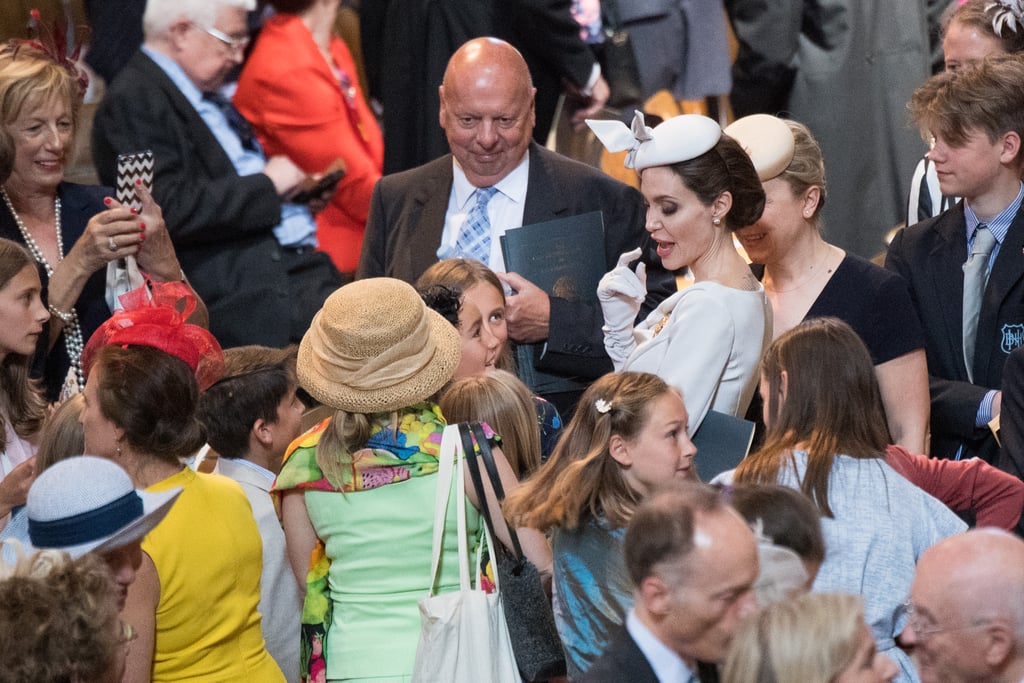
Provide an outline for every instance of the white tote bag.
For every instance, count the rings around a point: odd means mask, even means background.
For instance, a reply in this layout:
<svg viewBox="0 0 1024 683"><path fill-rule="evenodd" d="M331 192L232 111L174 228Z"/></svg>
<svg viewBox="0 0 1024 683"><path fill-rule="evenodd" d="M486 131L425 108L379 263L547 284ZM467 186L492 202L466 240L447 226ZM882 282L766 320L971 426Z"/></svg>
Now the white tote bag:
<svg viewBox="0 0 1024 683"><path fill-rule="evenodd" d="M498 592L488 594L470 582L471 565L467 537L465 482L461 443L457 425L449 425L443 433L436 490L431 575L431 586L426 596L419 601L421 628L412 677L413 683L521 683ZM457 523L460 587L459 591L437 594L436 589L449 499L453 499L457 507ZM485 527L484 531L489 548L493 542ZM454 469L456 473L456 485L453 492L451 484ZM473 571L479 578L479 573L474 566Z"/></svg>

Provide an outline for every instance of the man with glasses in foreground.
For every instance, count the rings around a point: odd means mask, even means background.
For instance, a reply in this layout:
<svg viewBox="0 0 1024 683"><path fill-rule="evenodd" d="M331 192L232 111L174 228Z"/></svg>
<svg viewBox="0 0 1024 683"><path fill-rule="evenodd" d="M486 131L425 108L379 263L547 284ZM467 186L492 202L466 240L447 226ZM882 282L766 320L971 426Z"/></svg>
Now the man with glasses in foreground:
<svg viewBox="0 0 1024 683"><path fill-rule="evenodd" d="M983 681L990 683L1021 683L1024 679L1024 541L1002 530L984 528L969 531L946 539L929 548L919 559L908 603L909 620L901 636L902 643L910 648L923 683Z"/></svg>
<svg viewBox="0 0 1024 683"><path fill-rule="evenodd" d="M255 7L255 0L148 0L144 16L145 43L114 80L96 114L93 130L93 160L102 181L109 186L115 183L118 155L152 149L154 157L153 195L161 207L185 274L210 309L211 330L224 347L254 344L276 347L300 341L312 318L328 295L341 285L341 276L326 254L317 250L316 225L307 206L287 202L307 181L307 175L286 156L266 158L250 126L221 91L229 74L241 61L249 41L246 13Z"/></svg>

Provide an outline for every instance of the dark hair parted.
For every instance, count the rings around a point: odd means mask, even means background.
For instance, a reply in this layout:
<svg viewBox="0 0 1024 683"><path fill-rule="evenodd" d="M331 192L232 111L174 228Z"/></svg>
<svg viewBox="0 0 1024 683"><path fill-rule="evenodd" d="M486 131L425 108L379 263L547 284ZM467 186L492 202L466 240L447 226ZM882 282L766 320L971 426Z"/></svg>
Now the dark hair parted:
<svg viewBox="0 0 1024 683"><path fill-rule="evenodd" d="M574 414L548 461L505 499L506 515L517 524L545 531L554 527L574 529L589 517L604 517L613 527L625 527L640 500L639 494L624 478L621 465L610 455L609 444L612 435L618 435L630 442L635 439L647 424L651 405L656 399L672 390L660 377L649 373L622 372L605 374L584 392Z"/></svg>
<svg viewBox="0 0 1024 683"><path fill-rule="evenodd" d="M914 92L908 106L913 121L918 124L924 136L935 135L954 147L964 146L973 132L981 131L993 145L1005 133L1014 132L1024 139L1024 58L1020 55L994 54L955 72L943 72L932 77ZM1018 153L1015 163L1019 164L1022 156Z"/></svg>
<svg viewBox="0 0 1024 683"><path fill-rule="evenodd" d="M705 206L710 206L724 191L732 195L732 205L725 218L727 228L734 231L755 223L762 215L765 204L765 196L762 184L749 157L737 142L724 133L711 150L695 158L670 165L671 169L681 178L685 186L694 193Z"/></svg>
<svg viewBox="0 0 1024 683"><path fill-rule="evenodd" d="M0 365L0 389L2 389L2 400L7 410L7 415L15 432L19 437L27 439L36 434L42 427L47 411L45 399L36 381L29 377L31 357L12 353L6 355ZM21 245L11 240L0 238L0 290L9 285L12 279L26 268L37 268L35 261L28 251ZM0 418L0 448L6 448L6 439L3 428L3 418Z"/></svg>
<svg viewBox="0 0 1024 683"><path fill-rule="evenodd" d="M113 345L104 347L96 353L91 381L96 369L100 369L98 392L100 410L105 417L123 430L126 442L135 452L173 462L196 451L206 440L206 432L196 415L198 392L194 373L184 361L154 347L136 345L125 348Z"/></svg>
<svg viewBox="0 0 1024 683"><path fill-rule="evenodd" d="M638 507L629 523L624 540L625 565L634 584L638 585L646 578L658 572L660 567L669 562L676 566L673 576L679 578L678 566L685 567L687 557L693 549L697 514L729 509L718 490L708 485L694 482L687 482L675 487L658 492Z"/></svg>
<svg viewBox="0 0 1024 683"><path fill-rule="evenodd" d="M224 350L225 375L199 397L198 418L206 427L209 442L218 455L229 459L245 457L249 449L249 438L256 420L262 420L269 424L277 423L280 403L298 385L295 371L297 348L293 347L283 350L253 345Z"/></svg>
<svg viewBox="0 0 1024 683"><path fill-rule="evenodd" d="M1002 5L991 0L968 0L955 8L945 18L943 25L943 36L948 30L949 26L955 23L976 29L987 35L995 38L1001 42L1002 49L1007 53L1015 53L1024 51L1024 32L1013 30L1009 24L1004 23L999 33L995 31L993 19L999 10L1006 11Z"/></svg>
<svg viewBox="0 0 1024 683"><path fill-rule="evenodd" d="M803 322L776 339L767 349L762 359L761 374L768 387L767 430L764 446L740 463L735 474L736 483L776 483L784 461L791 458L792 451L798 447L807 451L807 467L800 489L809 496L824 516L833 517L828 501L828 479L837 455L842 454L857 458L882 458L890 437L873 364L865 344L848 324L836 318L825 317Z"/></svg>
<svg viewBox="0 0 1024 683"><path fill-rule="evenodd" d="M797 554L802 560L819 564L824 561L826 549L822 531L819 513L810 499L799 491L788 487L771 484L741 484L732 487L729 496L731 504L752 527L760 522L762 533L776 545L788 548Z"/></svg>

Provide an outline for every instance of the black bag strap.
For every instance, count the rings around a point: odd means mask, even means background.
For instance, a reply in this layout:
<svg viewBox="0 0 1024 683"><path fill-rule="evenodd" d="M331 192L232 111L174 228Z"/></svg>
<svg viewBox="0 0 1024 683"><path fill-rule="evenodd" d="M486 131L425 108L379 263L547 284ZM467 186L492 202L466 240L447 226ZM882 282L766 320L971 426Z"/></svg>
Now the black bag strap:
<svg viewBox="0 0 1024 683"><path fill-rule="evenodd" d="M461 423L459 429L465 455L465 459L480 503L480 512L484 519L493 538L498 542L487 499L477 458L483 461L499 504L504 498L504 492L490 446L481 426L477 421L471 424ZM516 531L512 525L505 522L510 537L517 562L522 561L525 557ZM474 449L474 439L477 445Z"/></svg>

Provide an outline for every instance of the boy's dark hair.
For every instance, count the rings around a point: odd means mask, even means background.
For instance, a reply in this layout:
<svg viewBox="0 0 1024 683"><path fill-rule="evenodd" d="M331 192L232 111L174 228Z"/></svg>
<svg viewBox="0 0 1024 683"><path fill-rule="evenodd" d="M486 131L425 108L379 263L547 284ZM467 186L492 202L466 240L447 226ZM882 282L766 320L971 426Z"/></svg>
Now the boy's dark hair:
<svg viewBox="0 0 1024 683"><path fill-rule="evenodd" d="M277 408L287 394L297 386L295 366L297 350L294 346L281 349L253 345L226 349L224 353L225 375L200 396L198 416L207 428L209 445L222 457L232 459L244 457L249 447L249 436L254 423L260 419L272 424L277 421Z"/></svg>
<svg viewBox="0 0 1024 683"><path fill-rule="evenodd" d="M770 539L776 545L788 548L796 553L802 560L819 564L824 561L826 551L819 513L812 500L799 490L772 484L737 484L731 489L730 498L732 505L752 526L760 522L762 534Z"/></svg>

